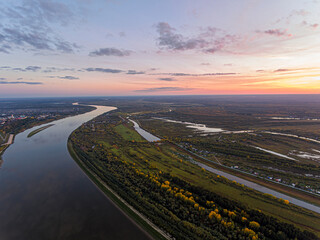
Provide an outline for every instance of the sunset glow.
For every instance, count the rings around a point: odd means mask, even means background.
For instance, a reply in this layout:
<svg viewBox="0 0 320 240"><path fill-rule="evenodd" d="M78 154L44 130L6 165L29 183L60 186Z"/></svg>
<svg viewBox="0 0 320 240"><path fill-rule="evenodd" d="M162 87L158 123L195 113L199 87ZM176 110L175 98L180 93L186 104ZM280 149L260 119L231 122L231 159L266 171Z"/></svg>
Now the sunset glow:
<svg viewBox="0 0 320 240"><path fill-rule="evenodd" d="M276 1L187 1L183 0L171 1L96 1L82 0L72 1L15 0L1 2L0 47L0 97L50 96L161 95L223 94L320 94L320 1L294 1L290 0Z"/></svg>

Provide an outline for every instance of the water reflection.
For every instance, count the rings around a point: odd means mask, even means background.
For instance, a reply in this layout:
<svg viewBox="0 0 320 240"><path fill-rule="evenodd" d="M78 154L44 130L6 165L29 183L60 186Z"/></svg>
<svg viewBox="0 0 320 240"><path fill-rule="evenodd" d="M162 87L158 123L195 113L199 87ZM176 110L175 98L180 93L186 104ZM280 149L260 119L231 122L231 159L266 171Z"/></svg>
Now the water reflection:
<svg viewBox="0 0 320 240"><path fill-rule="evenodd" d="M141 128L140 127L138 123L130 119L127 120L131 121L134 125L134 129L145 139L150 142L155 142L160 140L161 139L157 137L148 132Z"/></svg>

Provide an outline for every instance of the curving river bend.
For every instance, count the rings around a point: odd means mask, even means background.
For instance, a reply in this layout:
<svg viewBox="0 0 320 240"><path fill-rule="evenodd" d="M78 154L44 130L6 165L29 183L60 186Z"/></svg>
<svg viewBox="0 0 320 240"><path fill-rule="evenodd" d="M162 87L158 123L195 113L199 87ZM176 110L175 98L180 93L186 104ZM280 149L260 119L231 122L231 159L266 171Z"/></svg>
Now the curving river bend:
<svg viewBox="0 0 320 240"><path fill-rule="evenodd" d="M67 148L67 141L70 134L83 123L88 121L99 115L115 109L115 107L93 106L97 108L90 112L52 122L53 126L42 131L27 139L28 133L42 126L37 126L17 135L13 144L6 151L3 156L4 161L0 173L0 240L16 240L27 239L38 240L75 239L79 240L110 239L151 239L148 235L120 211L86 176L69 155Z"/></svg>

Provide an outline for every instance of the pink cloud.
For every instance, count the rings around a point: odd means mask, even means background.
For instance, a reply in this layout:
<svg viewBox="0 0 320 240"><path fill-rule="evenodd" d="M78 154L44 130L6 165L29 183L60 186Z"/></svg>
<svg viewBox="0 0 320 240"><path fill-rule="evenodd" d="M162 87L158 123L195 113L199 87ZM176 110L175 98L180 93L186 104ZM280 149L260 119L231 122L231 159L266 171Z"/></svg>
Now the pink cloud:
<svg viewBox="0 0 320 240"><path fill-rule="evenodd" d="M282 37L280 36L285 36L290 37L293 35L288 33L287 34L287 30L279 29L268 29L270 30L266 30L262 32L269 35L277 36Z"/></svg>
<svg viewBox="0 0 320 240"><path fill-rule="evenodd" d="M311 24L306 21L304 21L300 24L303 26L309 27L313 29L315 29L320 25L316 23L315 24Z"/></svg>

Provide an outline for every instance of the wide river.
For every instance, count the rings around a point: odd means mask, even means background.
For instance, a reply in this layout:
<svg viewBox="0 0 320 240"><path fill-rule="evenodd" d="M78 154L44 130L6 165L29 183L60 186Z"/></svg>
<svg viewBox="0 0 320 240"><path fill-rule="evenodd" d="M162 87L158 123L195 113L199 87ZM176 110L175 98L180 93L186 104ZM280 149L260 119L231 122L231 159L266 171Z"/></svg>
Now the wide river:
<svg viewBox="0 0 320 240"><path fill-rule="evenodd" d="M17 135L12 145L6 151L3 156L4 161L0 170L0 240L22 240L26 239L39 240L73 239L82 240L115 239L149 239L151 238L117 208L87 177L69 155L67 148L67 140L69 135L82 124L101 114L116 109L113 107L95 106L96 110L83 114L55 121L49 124L55 124L27 139L28 133L40 127L35 127Z"/></svg>

